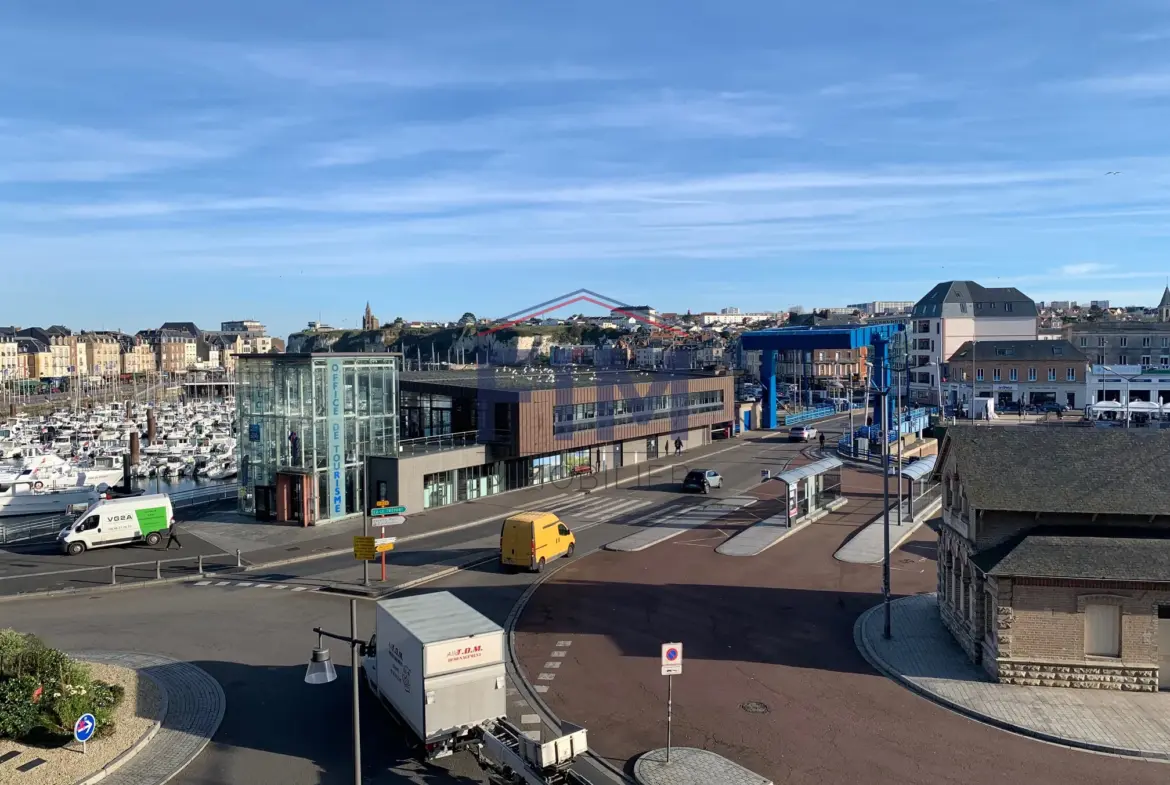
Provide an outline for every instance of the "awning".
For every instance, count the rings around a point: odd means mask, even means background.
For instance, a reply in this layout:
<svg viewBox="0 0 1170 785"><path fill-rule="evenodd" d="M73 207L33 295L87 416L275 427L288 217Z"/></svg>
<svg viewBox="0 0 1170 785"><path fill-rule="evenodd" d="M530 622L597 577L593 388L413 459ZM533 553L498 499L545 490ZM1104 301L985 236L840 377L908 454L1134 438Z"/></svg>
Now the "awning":
<svg viewBox="0 0 1170 785"><path fill-rule="evenodd" d="M933 455L921 459L911 464L904 466L901 472L901 476L913 480L920 480L932 473L936 465L937 457Z"/></svg>
<svg viewBox="0 0 1170 785"><path fill-rule="evenodd" d="M776 478L790 485L802 479L819 475L835 468L841 467L844 463L837 457L828 457L807 465L788 470L776 476Z"/></svg>

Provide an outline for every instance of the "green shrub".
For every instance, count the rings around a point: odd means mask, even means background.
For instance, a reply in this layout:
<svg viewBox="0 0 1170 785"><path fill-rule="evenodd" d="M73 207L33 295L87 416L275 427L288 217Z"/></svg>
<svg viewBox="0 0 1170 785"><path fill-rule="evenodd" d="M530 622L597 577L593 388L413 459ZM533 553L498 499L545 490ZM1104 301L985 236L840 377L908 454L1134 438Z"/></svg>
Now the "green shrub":
<svg viewBox="0 0 1170 785"><path fill-rule="evenodd" d="M114 731L113 719L114 712L124 698L124 689L120 686L94 680L85 664L71 659L63 652L48 647L37 637L8 629L0 630L0 737L19 738L38 728L59 736L70 736L78 718L85 713L92 713L98 723L98 736L105 736Z"/></svg>
<svg viewBox="0 0 1170 785"><path fill-rule="evenodd" d="M34 699L34 693L39 685L32 676L23 676L0 681L0 738L23 738L41 723L41 707Z"/></svg>

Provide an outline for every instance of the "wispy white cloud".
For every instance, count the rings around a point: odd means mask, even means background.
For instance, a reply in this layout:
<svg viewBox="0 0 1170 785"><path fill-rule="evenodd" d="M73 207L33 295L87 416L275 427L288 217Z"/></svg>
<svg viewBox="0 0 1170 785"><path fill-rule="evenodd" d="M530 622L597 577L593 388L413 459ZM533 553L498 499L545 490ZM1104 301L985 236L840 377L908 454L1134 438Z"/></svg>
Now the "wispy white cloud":
<svg viewBox="0 0 1170 785"><path fill-rule="evenodd" d="M1105 272L1112 269L1112 265L1090 262L1063 265L1057 272L1062 276L1082 277Z"/></svg>
<svg viewBox="0 0 1170 785"><path fill-rule="evenodd" d="M1136 96L1156 96L1170 93L1170 68L1087 78L1073 83L1074 86L1097 93Z"/></svg>

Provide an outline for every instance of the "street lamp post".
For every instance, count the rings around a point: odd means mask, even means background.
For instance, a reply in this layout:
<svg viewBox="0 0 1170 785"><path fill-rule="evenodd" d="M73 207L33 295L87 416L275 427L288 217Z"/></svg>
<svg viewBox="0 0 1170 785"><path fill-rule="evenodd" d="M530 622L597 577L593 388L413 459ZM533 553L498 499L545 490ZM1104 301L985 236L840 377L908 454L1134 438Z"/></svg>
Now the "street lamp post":
<svg viewBox="0 0 1170 785"><path fill-rule="evenodd" d="M344 642L350 646L352 679L352 713L354 785L362 784L360 716L359 671L360 666L359 659L370 654L370 642L360 640L357 636L357 599L351 599L350 608L351 634L347 636L331 633L320 628L313 628L313 632L318 633L318 645L313 650L305 675L305 683L312 685L326 684L335 681L337 677L328 649L323 648L321 638L326 637Z"/></svg>

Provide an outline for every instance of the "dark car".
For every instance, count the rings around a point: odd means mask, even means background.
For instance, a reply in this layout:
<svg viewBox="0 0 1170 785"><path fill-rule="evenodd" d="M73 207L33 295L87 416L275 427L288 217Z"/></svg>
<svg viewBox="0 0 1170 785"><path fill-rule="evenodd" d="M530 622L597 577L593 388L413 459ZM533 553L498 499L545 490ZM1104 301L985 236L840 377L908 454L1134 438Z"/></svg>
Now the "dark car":
<svg viewBox="0 0 1170 785"><path fill-rule="evenodd" d="M682 484L683 491L696 491L704 493L708 493L711 488L722 488L722 478L720 474L713 470L693 470L688 472Z"/></svg>
<svg viewBox="0 0 1170 785"><path fill-rule="evenodd" d="M1040 412L1066 413L1071 410L1067 405L1056 402L1047 402L1040 406Z"/></svg>

